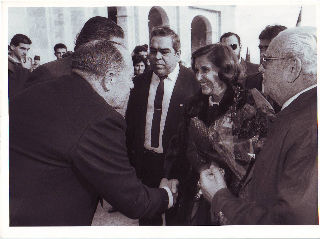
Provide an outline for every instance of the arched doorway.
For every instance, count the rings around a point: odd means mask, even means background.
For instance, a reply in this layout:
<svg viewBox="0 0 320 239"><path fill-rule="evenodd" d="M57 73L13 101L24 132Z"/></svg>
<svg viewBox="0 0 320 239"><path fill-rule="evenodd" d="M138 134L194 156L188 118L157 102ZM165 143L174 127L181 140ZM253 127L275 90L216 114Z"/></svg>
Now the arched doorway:
<svg viewBox="0 0 320 239"><path fill-rule="evenodd" d="M156 6L158 7L152 7L150 10L148 17L149 37L154 27L161 26L169 26L169 20L167 15L164 9L160 7Z"/></svg>
<svg viewBox="0 0 320 239"><path fill-rule="evenodd" d="M191 52L193 52L199 48L208 44L212 44L212 30L211 25L209 21L206 17L198 15L199 16L194 17L191 24Z"/></svg>

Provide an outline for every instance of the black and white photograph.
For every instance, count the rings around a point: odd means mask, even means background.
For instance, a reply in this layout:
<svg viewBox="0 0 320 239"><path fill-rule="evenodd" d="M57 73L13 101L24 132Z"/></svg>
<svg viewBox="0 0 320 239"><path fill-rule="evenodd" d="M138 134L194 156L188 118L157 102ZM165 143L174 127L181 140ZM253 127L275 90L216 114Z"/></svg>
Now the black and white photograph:
<svg viewBox="0 0 320 239"><path fill-rule="evenodd" d="M8 63L8 76L5 69L1 71L0 141L1 145L0 186L1 238L259 238L315 238L320 236L318 191L317 42L320 4L316 1L136 1L19 1L1 0L1 60Z"/></svg>

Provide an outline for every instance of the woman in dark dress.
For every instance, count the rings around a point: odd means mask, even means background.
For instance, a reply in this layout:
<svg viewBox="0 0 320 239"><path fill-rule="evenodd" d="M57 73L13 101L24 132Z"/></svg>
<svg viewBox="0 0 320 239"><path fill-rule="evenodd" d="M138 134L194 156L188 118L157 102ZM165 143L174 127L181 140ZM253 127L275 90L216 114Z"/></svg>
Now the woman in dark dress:
<svg viewBox="0 0 320 239"><path fill-rule="evenodd" d="M241 71L237 58L229 47L218 43L205 46L194 52L192 56L192 67L201 86L201 91L190 99L185 108L185 120L180 124L179 134L171 140L171 151L167 156L165 167L169 177L175 175L183 175L178 179L180 183L178 200L175 209L176 225L220 225L226 222L218 215L210 215L210 205L202 197L198 185L199 174L204 169L209 168L211 164L218 165L223 172L229 189L236 195L246 197L243 183L254 162L254 156L261 149L268 126L268 118L273 116L273 109L264 99L260 93L255 89L247 91L242 87Z"/></svg>

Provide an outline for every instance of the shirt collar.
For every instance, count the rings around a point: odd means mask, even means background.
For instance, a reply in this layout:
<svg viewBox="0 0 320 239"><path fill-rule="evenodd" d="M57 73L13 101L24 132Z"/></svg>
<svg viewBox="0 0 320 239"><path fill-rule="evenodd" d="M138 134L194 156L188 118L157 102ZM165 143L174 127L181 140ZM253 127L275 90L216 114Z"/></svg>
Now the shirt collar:
<svg viewBox="0 0 320 239"><path fill-rule="evenodd" d="M303 93L316 87L318 85L314 84L316 85L313 85L309 87L298 93L292 97L284 103L281 109L282 110L286 108L288 106Z"/></svg>
<svg viewBox="0 0 320 239"><path fill-rule="evenodd" d="M213 107L211 106L215 105L219 106L220 102L215 102L212 96L210 96L209 99L209 106Z"/></svg>
<svg viewBox="0 0 320 239"><path fill-rule="evenodd" d="M9 54L8 57L8 58L11 62L21 64L21 61L20 61L14 57Z"/></svg>

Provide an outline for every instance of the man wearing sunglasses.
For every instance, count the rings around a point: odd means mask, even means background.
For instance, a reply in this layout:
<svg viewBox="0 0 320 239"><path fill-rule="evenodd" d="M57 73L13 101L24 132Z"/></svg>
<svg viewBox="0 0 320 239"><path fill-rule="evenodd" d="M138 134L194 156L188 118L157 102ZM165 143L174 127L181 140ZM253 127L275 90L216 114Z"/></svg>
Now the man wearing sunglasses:
<svg viewBox="0 0 320 239"><path fill-rule="evenodd" d="M257 74L258 72L258 65L256 64L254 64L244 60L240 57L241 47L241 41L239 35L235 34L237 33L230 32L226 32L228 33L224 33L220 38L220 42L225 45L230 46L234 53L237 57L241 66L243 69L243 76L245 77L253 74Z"/></svg>

